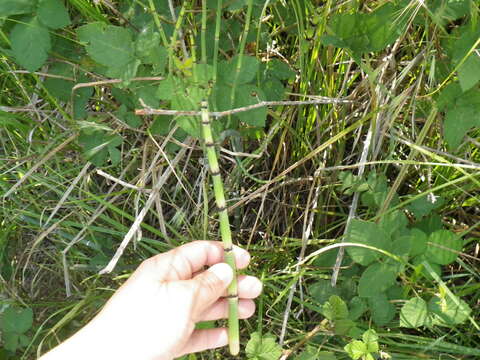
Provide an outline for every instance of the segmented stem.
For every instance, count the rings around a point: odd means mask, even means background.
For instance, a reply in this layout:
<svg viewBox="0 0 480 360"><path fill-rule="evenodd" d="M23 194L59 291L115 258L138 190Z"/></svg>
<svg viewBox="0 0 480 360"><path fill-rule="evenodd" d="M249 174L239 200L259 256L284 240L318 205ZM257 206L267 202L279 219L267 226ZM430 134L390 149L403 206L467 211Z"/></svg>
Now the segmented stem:
<svg viewBox="0 0 480 360"><path fill-rule="evenodd" d="M227 211L223 185L212 133L208 108L208 102L205 100L201 102L201 118L203 138L204 138L207 157L212 177L214 192L220 225L220 232L223 244L225 261L232 269L234 274L233 280L228 288L227 297L229 308L228 324L229 350L232 355L238 355L240 346L239 340L238 305L238 296L236 274L236 270L229 219Z"/></svg>

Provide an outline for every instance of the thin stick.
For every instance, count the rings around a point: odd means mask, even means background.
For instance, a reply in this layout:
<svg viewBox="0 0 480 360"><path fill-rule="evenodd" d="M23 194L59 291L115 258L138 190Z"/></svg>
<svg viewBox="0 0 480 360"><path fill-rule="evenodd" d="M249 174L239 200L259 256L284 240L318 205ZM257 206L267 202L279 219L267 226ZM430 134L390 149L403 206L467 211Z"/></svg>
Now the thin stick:
<svg viewBox="0 0 480 360"><path fill-rule="evenodd" d="M318 99L302 101L262 101L256 104L219 112L208 112L208 116L219 118L264 107L275 106L294 106L305 105L328 104L342 104L351 103L354 101L339 98L319 97ZM171 115L178 116L182 115L193 116L201 116L203 112L192 110L194 111L171 110L157 109L145 108L136 110L135 114L140 116L147 115Z"/></svg>
<svg viewBox="0 0 480 360"><path fill-rule="evenodd" d="M229 306L228 327L229 347L231 355L237 355L239 352L239 335L238 312L238 298L235 261L233 253L233 245L223 185L222 181L210 123L210 119L208 111L208 104L205 99L201 104L201 119L203 136L205 143L206 153L211 173L216 203L220 224L220 231L224 249L225 262L233 269L234 276L232 281L228 288L227 297Z"/></svg>

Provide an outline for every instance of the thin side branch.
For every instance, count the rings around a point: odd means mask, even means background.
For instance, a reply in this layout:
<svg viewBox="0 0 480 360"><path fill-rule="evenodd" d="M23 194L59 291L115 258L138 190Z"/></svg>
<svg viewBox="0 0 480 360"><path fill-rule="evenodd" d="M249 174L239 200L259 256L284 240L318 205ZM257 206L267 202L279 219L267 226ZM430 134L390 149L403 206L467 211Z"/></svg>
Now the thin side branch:
<svg viewBox="0 0 480 360"><path fill-rule="evenodd" d="M318 99L302 101L262 101L256 104L219 112L209 112L209 116L219 118L264 107L277 106L293 106L308 105L331 104L344 104L351 103L354 101L339 98L319 97ZM142 109L135 110L135 114L140 116L149 115L153 115L194 116L201 116L201 111L191 110L193 111L174 110L154 109L146 107Z"/></svg>

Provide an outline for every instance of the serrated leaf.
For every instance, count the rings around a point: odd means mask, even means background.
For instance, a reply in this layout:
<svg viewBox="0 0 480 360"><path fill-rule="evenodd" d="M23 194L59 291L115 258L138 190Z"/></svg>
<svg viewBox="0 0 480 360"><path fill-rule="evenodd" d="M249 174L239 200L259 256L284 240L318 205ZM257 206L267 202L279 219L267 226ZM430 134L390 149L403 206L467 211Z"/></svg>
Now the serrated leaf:
<svg viewBox="0 0 480 360"><path fill-rule="evenodd" d="M407 207L408 210L413 213L413 214L417 219L421 219L422 217L427 215L431 213L435 209L441 207L444 203L444 198L435 196L433 194L429 194L416 199L411 203Z"/></svg>
<svg viewBox="0 0 480 360"><path fill-rule="evenodd" d="M247 344L245 349L246 353L248 359L257 360L277 360L280 356L282 352L282 348L276 343L275 336L271 334L263 334L262 336L257 332L251 333L250 339Z"/></svg>
<svg viewBox="0 0 480 360"><path fill-rule="evenodd" d="M46 61L48 57L48 53L51 48L51 44L50 35L47 29L41 25L36 17L35 17L24 23L19 23L14 26L9 36L13 55L18 63L29 71L33 72L39 69Z"/></svg>
<svg viewBox="0 0 480 360"><path fill-rule="evenodd" d="M223 82L230 85L234 83L236 78L236 85L245 84L251 82L255 77L258 71L260 65L259 60L255 57L244 55L241 56L241 65L239 68L239 63L240 55L237 55L228 62L223 62L219 63L218 70L218 78Z"/></svg>
<svg viewBox="0 0 480 360"><path fill-rule="evenodd" d="M425 254L425 258L430 261L442 265L446 265L451 263L455 261L458 256L458 252L460 252L462 248L462 241L457 235L450 231L446 230L439 230L429 235L428 241L433 244L428 244L428 248Z"/></svg>
<svg viewBox="0 0 480 360"><path fill-rule="evenodd" d="M288 64L278 59L271 59L267 64L267 71L270 75L279 80L287 80L295 76L295 72L292 70Z"/></svg>
<svg viewBox="0 0 480 360"><path fill-rule="evenodd" d="M416 228L414 228L410 231L411 245L410 256L416 256L424 254L427 248L427 243L428 239L426 234L422 231Z"/></svg>
<svg viewBox="0 0 480 360"><path fill-rule="evenodd" d="M66 8L62 1L58 0L39 0L38 7L38 16L41 22L48 27L54 29L59 29L64 27L70 25L71 22L70 17Z"/></svg>
<svg viewBox="0 0 480 360"><path fill-rule="evenodd" d="M94 90L93 87L85 87L77 89L74 93L73 98L73 107L74 119L78 120L87 117L87 112L85 108L88 103L90 98L92 95ZM90 81L90 80L84 73L79 76L78 83L84 83Z"/></svg>
<svg viewBox="0 0 480 360"><path fill-rule="evenodd" d="M381 220L378 225L383 229L390 238L394 233L399 232L406 228L408 224L408 220L406 216L402 211L397 210L388 213L382 216Z"/></svg>
<svg viewBox="0 0 480 360"><path fill-rule="evenodd" d="M428 235L434 232L443 228L443 224L440 215L436 214L432 214L415 223L415 227L423 232Z"/></svg>
<svg viewBox="0 0 480 360"><path fill-rule="evenodd" d="M65 80L60 78L54 78L50 77L45 80L43 84L50 94L61 101L66 102L71 101L72 89L75 84L74 81ZM70 64L62 63L56 63L49 68L49 74L57 75L69 78L73 78L74 75L72 66Z"/></svg>
<svg viewBox="0 0 480 360"><path fill-rule="evenodd" d="M332 287L330 280L321 279L309 286L308 290L311 295L318 303L322 305L333 295L338 295L339 291L337 287Z"/></svg>
<svg viewBox="0 0 480 360"><path fill-rule="evenodd" d="M367 349L367 345L363 342L358 340L355 340L345 346L344 349L350 357L354 360L360 359L361 357L366 355L369 353Z"/></svg>
<svg viewBox="0 0 480 360"><path fill-rule="evenodd" d="M0 0L0 17L7 17L13 15L25 14L33 12L34 8L34 2L30 0Z"/></svg>
<svg viewBox="0 0 480 360"><path fill-rule="evenodd" d="M465 61L458 70L458 76L461 88L462 88L463 92L467 91L477 84L480 79L480 59L479 55L474 51Z"/></svg>
<svg viewBox="0 0 480 360"><path fill-rule="evenodd" d="M22 334L29 330L33 323L33 312L31 308L8 307L3 313L1 317L1 328L3 332L9 333L13 333Z"/></svg>
<svg viewBox="0 0 480 360"><path fill-rule="evenodd" d="M375 223L353 219L350 224L346 237L346 241L363 244L382 249L386 248L389 240L388 236L382 228ZM346 251L354 261L362 265L366 266L381 257L382 255L376 251L370 249L351 246L353 247L347 247Z"/></svg>
<svg viewBox="0 0 480 360"><path fill-rule="evenodd" d="M265 101L266 99L264 92L259 88L253 85L246 84L241 86L237 87L235 94L235 107L242 107L256 104L262 101ZM265 125L267 114L267 107L262 107L257 109L247 111L236 114L239 120L249 125L257 127L264 127Z"/></svg>
<svg viewBox="0 0 480 360"><path fill-rule="evenodd" d="M445 296L445 298L441 298L436 296L429 301L428 305L428 309L432 314L432 324L435 325L450 327L456 325L461 324L467 320L472 310L466 302L456 297L455 296L455 300L450 297L452 296Z"/></svg>
<svg viewBox="0 0 480 360"><path fill-rule="evenodd" d="M397 273L394 268L384 263L374 263L369 266L363 273L359 281L358 292L360 297L368 297L375 296L380 293L382 293L395 283L397 277Z"/></svg>
<svg viewBox="0 0 480 360"><path fill-rule="evenodd" d="M339 319L343 319L348 318L349 312L348 314L348 309L346 304L340 297L336 295L332 295L326 303L322 307L322 314L328 319L332 321Z"/></svg>
<svg viewBox="0 0 480 360"><path fill-rule="evenodd" d="M363 342L367 345L367 351L371 353L376 352L378 352L379 348L378 341L378 336L375 330L373 329L369 329L363 333L362 338Z"/></svg>
<svg viewBox="0 0 480 360"><path fill-rule="evenodd" d="M350 331L351 329L355 327L356 323L350 319L338 319L334 321L334 330L335 334L340 335L347 335Z"/></svg>
<svg viewBox="0 0 480 360"><path fill-rule="evenodd" d="M430 322L428 315L427 303L421 298L415 297L407 301L402 307L400 313L400 326L410 328L417 328L423 326L428 326Z"/></svg>
<svg viewBox="0 0 480 360"><path fill-rule="evenodd" d="M112 68L118 68L123 66L134 60L134 48L131 33L126 29L118 26L108 25L99 22L95 22L83 26L77 29L77 34L80 41L84 42L88 53L95 61L102 65Z"/></svg>
<svg viewBox="0 0 480 360"><path fill-rule="evenodd" d="M393 304L389 302L385 294L382 293L375 296L368 298L368 302L371 313L371 316L374 323L379 326L383 326L387 324L392 321L395 315L395 308Z"/></svg>
<svg viewBox="0 0 480 360"><path fill-rule="evenodd" d="M7 332L7 333L2 334L2 338L4 345L5 349L9 351L14 352L19 348L19 344L20 334L16 333Z"/></svg>
<svg viewBox="0 0 480 360"><path fill-rule="evenodd" d="M468 130L476 125L479 121L480 114L479 110L472 106L457 106L448 109L445 117L444 128L444 136L450 150L456 149L461 143L464 136Z"/></svg>
<svg viewBox="0 0 480 360"><path fill-rule="evenodd" d="M335 360L337 359L333 353L329 352L323 352L325 351L318 352L314 349L310 350L307 350L303 352L294 358L296 360Z"/></svg>
<svg viewBox="0 0 480 360"><path fill-rule="evenodd" d="M367 305L363 299L359 297L355 297L350 301L349 306L349 318L353 320L356 320L365 313L367 309Z"/></svg>

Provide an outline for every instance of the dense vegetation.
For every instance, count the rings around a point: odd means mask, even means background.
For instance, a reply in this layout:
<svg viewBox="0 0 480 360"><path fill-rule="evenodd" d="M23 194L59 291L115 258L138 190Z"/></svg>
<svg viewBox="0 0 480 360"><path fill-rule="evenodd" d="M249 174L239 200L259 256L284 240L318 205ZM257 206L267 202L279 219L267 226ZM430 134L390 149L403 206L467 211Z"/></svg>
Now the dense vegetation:
<svg viewBox="0 0 480 360"><path fill-rule="evenodd" d="M252 359L480 359L479 175L480 75L480 12L477 0L392 0L335 2L330 0L0 0L0 80L0 194L2 201L0 221L1 359L30 359L54 346L84 325L143 259L193 239L220 239L215 200L201 133L200 101L208 99L234 242L248 249L254 257L248 272L262 278L264 289L254 318L240 323L241 357ZM227 350L190 356L196 358L229 357ZM122 242L127 246L122 255L117 250Z"/></svg>

